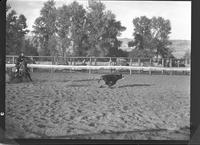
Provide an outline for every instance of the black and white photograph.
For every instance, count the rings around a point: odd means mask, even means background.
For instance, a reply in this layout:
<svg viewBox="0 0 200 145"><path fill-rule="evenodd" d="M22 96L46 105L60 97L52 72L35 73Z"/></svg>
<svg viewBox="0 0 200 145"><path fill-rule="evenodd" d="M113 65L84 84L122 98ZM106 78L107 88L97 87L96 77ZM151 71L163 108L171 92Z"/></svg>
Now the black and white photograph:
<svg viewBox="0 0 200 145"><path fill-rule="evenodd" d="M80 139L103 140L190 140L191 74L191 1L133 1L101 0L7 0L6 7L6 22L5 77L5 136L9 139Z"/></svg>

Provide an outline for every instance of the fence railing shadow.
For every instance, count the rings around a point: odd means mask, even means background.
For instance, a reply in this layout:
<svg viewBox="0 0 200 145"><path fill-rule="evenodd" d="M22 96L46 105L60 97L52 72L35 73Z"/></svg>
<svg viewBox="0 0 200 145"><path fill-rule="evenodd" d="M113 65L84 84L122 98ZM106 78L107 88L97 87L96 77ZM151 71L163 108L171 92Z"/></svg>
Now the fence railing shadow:
<svg viewBox="0 0 200 145"><path fill-rule="evenodd" d="M120 86L117 88L121 88L132 87L143 87L152 86L154 84L130 84L126 85Z"/></svg>

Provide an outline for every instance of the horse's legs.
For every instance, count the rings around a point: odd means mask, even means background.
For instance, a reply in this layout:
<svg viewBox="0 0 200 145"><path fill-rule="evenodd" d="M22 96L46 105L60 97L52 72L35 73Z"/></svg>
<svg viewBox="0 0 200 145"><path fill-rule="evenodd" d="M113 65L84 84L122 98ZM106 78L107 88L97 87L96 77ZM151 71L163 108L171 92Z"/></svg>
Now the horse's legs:
<svg viewBox="0 0 200 145"><path fill-rule="evenodd" d="M32 81L31 76L30 77L29 68L27 67L25 69L24 75L28 81L28 78L29 78L30 81ZM27 77L29 77L27 78Z"/></svg>

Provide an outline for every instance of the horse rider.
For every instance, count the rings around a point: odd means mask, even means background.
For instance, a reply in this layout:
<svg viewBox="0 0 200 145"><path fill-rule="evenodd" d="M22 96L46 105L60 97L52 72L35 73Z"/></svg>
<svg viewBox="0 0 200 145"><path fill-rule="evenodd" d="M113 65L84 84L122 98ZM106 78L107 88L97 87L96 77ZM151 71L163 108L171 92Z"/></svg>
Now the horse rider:
<svg viewBox="0 0 200 145"><path fill-rule="evenodd" d="M27 61L25 56L23 52L21 52L17 59L16 66L17 70L17 74L18 74L21 61L22 62L24 62L25 69L29 74L29 68L27 66Z"/></svg>
<svg viewBox="0 0 200 145"><path fill-rule="evenodd" d="M27 67L26 64L25 57L23 52L21 52L17 59L16 63L17 73L19 72L20 63L24 61L25 63L24 62L25 66L26 67Z"/></svg>

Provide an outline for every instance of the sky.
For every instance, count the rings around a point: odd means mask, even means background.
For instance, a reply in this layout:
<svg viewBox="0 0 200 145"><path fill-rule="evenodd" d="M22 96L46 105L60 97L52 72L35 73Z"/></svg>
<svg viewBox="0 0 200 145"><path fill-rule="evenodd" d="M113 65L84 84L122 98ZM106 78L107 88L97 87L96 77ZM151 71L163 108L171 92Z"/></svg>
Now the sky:
<svg viewBox="0 0 200 145"><path fill-rule="evenodd" d="M172 31L171 29L170 39L191 40L191 2L189 1L133 1L103 0L100 1L105 4L107 10L111 10L116 16L116 20L121 21L122 26L126 26L126 30L122 32L121 38L133 38L133 31L134 27L132 22L134 18L142 16L148 16L146 17L151 18L154 16L158 17L159 15L165 19L170 19ZM24 14L27 19L28 29L33 30L32 26L36 18L40 16L40 11L44 4L48 0L8 0L7 3L11 5L11 8L15 10L19 14ZM60 7L64 4L71 4L74 0L55 0L56 4L56 7ZM75 0L81 4L86 8L88 7L88 0Z"/></svg>

